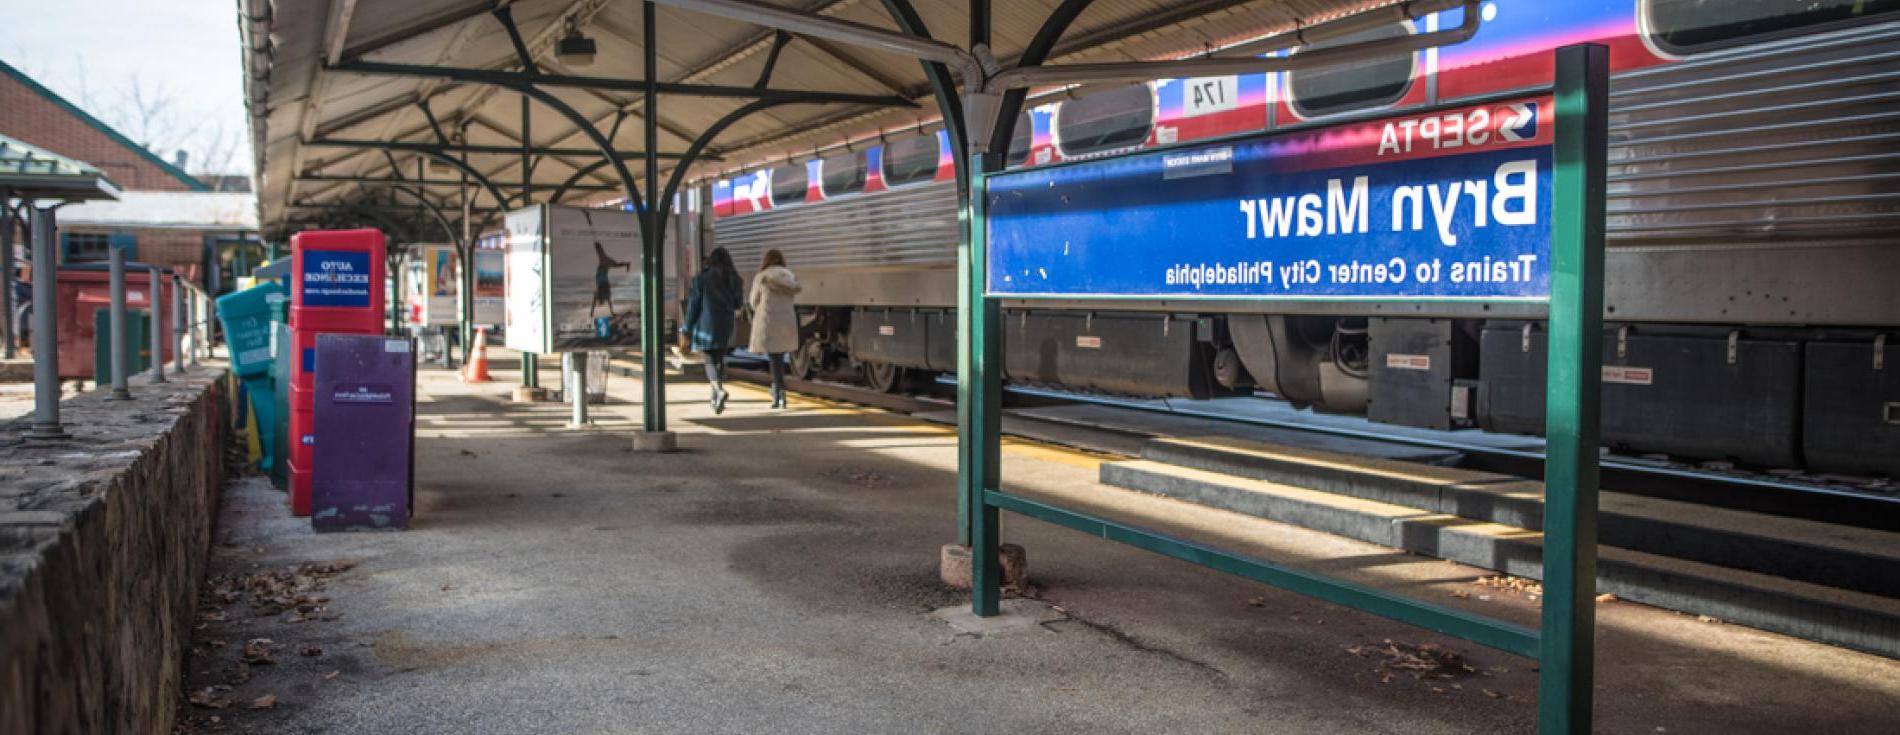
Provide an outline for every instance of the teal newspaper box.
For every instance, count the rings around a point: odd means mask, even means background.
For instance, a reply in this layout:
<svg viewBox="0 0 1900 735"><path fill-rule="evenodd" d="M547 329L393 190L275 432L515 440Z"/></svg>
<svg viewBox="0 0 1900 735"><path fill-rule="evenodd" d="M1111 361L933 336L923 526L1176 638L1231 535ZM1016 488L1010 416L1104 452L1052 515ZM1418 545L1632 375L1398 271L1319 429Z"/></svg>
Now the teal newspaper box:
<svg viewBox="0 0 1900 735"><path fill-rule="evenodd" d="M234 373L241 379L245 389L245 399L253 411L263 455L261 466L266 471L274 470L282 461L276 438L279 425L275 383L272 374L274 361L272 333L278 302L285 298L285 289L276 283L266 283L219 297L216 301L217 314L225 334Z"/></svg>

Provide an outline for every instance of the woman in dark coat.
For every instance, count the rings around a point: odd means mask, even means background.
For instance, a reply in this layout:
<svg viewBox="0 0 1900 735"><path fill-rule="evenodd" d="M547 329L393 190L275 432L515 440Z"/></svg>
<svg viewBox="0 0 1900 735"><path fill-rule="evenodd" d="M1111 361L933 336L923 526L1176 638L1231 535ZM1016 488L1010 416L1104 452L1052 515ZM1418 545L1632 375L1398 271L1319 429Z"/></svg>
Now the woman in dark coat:
<svg viewBox="0 0 1900 735"><path fill-rule="evenodd" d="M691 283L684 323L684 338L691 350L704 353L706 357L705 368L708 380L712 387L711 403L715 413L722 413L727 399L723 384L725 362L736 327L736 312L743 302L743 284L730 255L724 248L715 248L709 255L701 271Z"/></svg>

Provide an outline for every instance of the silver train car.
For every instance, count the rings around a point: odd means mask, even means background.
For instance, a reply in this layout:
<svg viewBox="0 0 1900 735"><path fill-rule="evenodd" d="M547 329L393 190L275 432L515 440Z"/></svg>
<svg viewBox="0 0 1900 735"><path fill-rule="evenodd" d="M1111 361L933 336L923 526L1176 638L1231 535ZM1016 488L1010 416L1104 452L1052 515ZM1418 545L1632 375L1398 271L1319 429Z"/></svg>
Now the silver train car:
<svg viewBox="0 0 1900 735"><path fill-rule="evenodd" d="M1112 155L1223 136L1317 125L1548 84L1550 48L1584 39L1611 45L1613 63L1603 415L1604 439L1629 450L1843 474L1900 476L1900 341L1889 337L1900 328L1900 1L1712 4L1670 0L1539 3L1487 2L1485 24L1473 41L1347 69L1209 80L1167 80L1032 101L1011 144L1010 167ZM1233 302L1027 303L1006 306L1005 374L1014 382L1132 395L1201 398L1269 393L1302 406L1410 426L1538 433L1543 425L1544 334L1536 312L1504 307ZM944 135L924 133L707 182L683 203L682 245L696 254L725 246L746 270L770 247L782 250L807 287L798 299L805 322L797 373L855 370L874 387L897 391L911 378L954 371L957 205ZM1412 33L1459 21L1454 12L1360 35Z"/></svg>

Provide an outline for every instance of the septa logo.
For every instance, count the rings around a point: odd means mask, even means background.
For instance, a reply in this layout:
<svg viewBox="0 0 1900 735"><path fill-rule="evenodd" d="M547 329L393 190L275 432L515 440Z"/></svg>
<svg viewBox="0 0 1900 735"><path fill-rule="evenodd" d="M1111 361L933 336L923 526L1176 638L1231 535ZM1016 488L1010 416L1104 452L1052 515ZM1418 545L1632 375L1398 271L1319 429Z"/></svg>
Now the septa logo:
<svg viewBox="0 0 1900 735"><path fill-rule="evenodd" d="M1525 102L1511 104L1501 110L1498 132L1502 140L1514 142L1533 139L1537 136L1538 116L1538 102Z"/></svg>

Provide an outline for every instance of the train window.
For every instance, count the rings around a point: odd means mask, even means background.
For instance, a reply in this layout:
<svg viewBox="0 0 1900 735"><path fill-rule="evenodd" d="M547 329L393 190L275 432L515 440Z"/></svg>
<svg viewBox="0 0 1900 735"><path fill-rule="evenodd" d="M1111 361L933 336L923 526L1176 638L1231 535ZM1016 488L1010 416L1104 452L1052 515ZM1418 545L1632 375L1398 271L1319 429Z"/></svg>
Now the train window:
<svg viewBox="0 0 1900 735"><path fill-rule="evenodd" d="M836 155L822 158L821 169L821 187L826 196L836 196L861 192L865 186L867 178L867 165L865 153L857 152Z"/></svg>
<svg viewBox="0 0 1900 735"><path fill-rule="evenodd" d="M1033 146L1033 120L1030 114L1026 111L1018 116L1006 156L1006 165L1010 167L1020 166L1028 160Z"/></svg>
<svg viewBox="0 0 1900 735"><path fill-rule="evenodd" d="M1295 110L1302 116L1314 117L1390 105L1403 97L1410 85L1415 65L1414 54L1408 52L1351 64L1288 72L1287 77L1290 99ZM1410 32L1405 24L1391 24L1346 34L1310 44L1309 49L1333 47L1406 36Z"/></svg>
<svg viewBox="0 0 1900 735"><path fill-rule="evenodd" d="M937 136L933 134L926 136L903 138L888 143L883 147L882 176L886 186L895 187L931 180L938 171L941 153Z"/></svg>
<svg viewBox="0 0 1900 735"><path fill-rule="evenodd" d="M1818 25L1855 21L1900 10L1900 0L1803 0L1799 3L1782 0L1646 0L1643 11L1647 34L1651 39L1669 51L1692 52L1755 41Z"/></svg>
<svg viewBox="0 0 1900 735"><path fill-rule="evenodd" d="M1137 84L1062 102L1056 113L1056 134L1058 146L1063 154L1073 156L1135 146L1146 140L1154 122L1153 96L1147 84Z"/></svg>
<svg viewBox="0 0 1900 735"><path fill-rule="evenodd" d="M772 168L770 174L770 184L773 206L782 207L805 203L809 184L807 168L802 162Z"/></svg>

